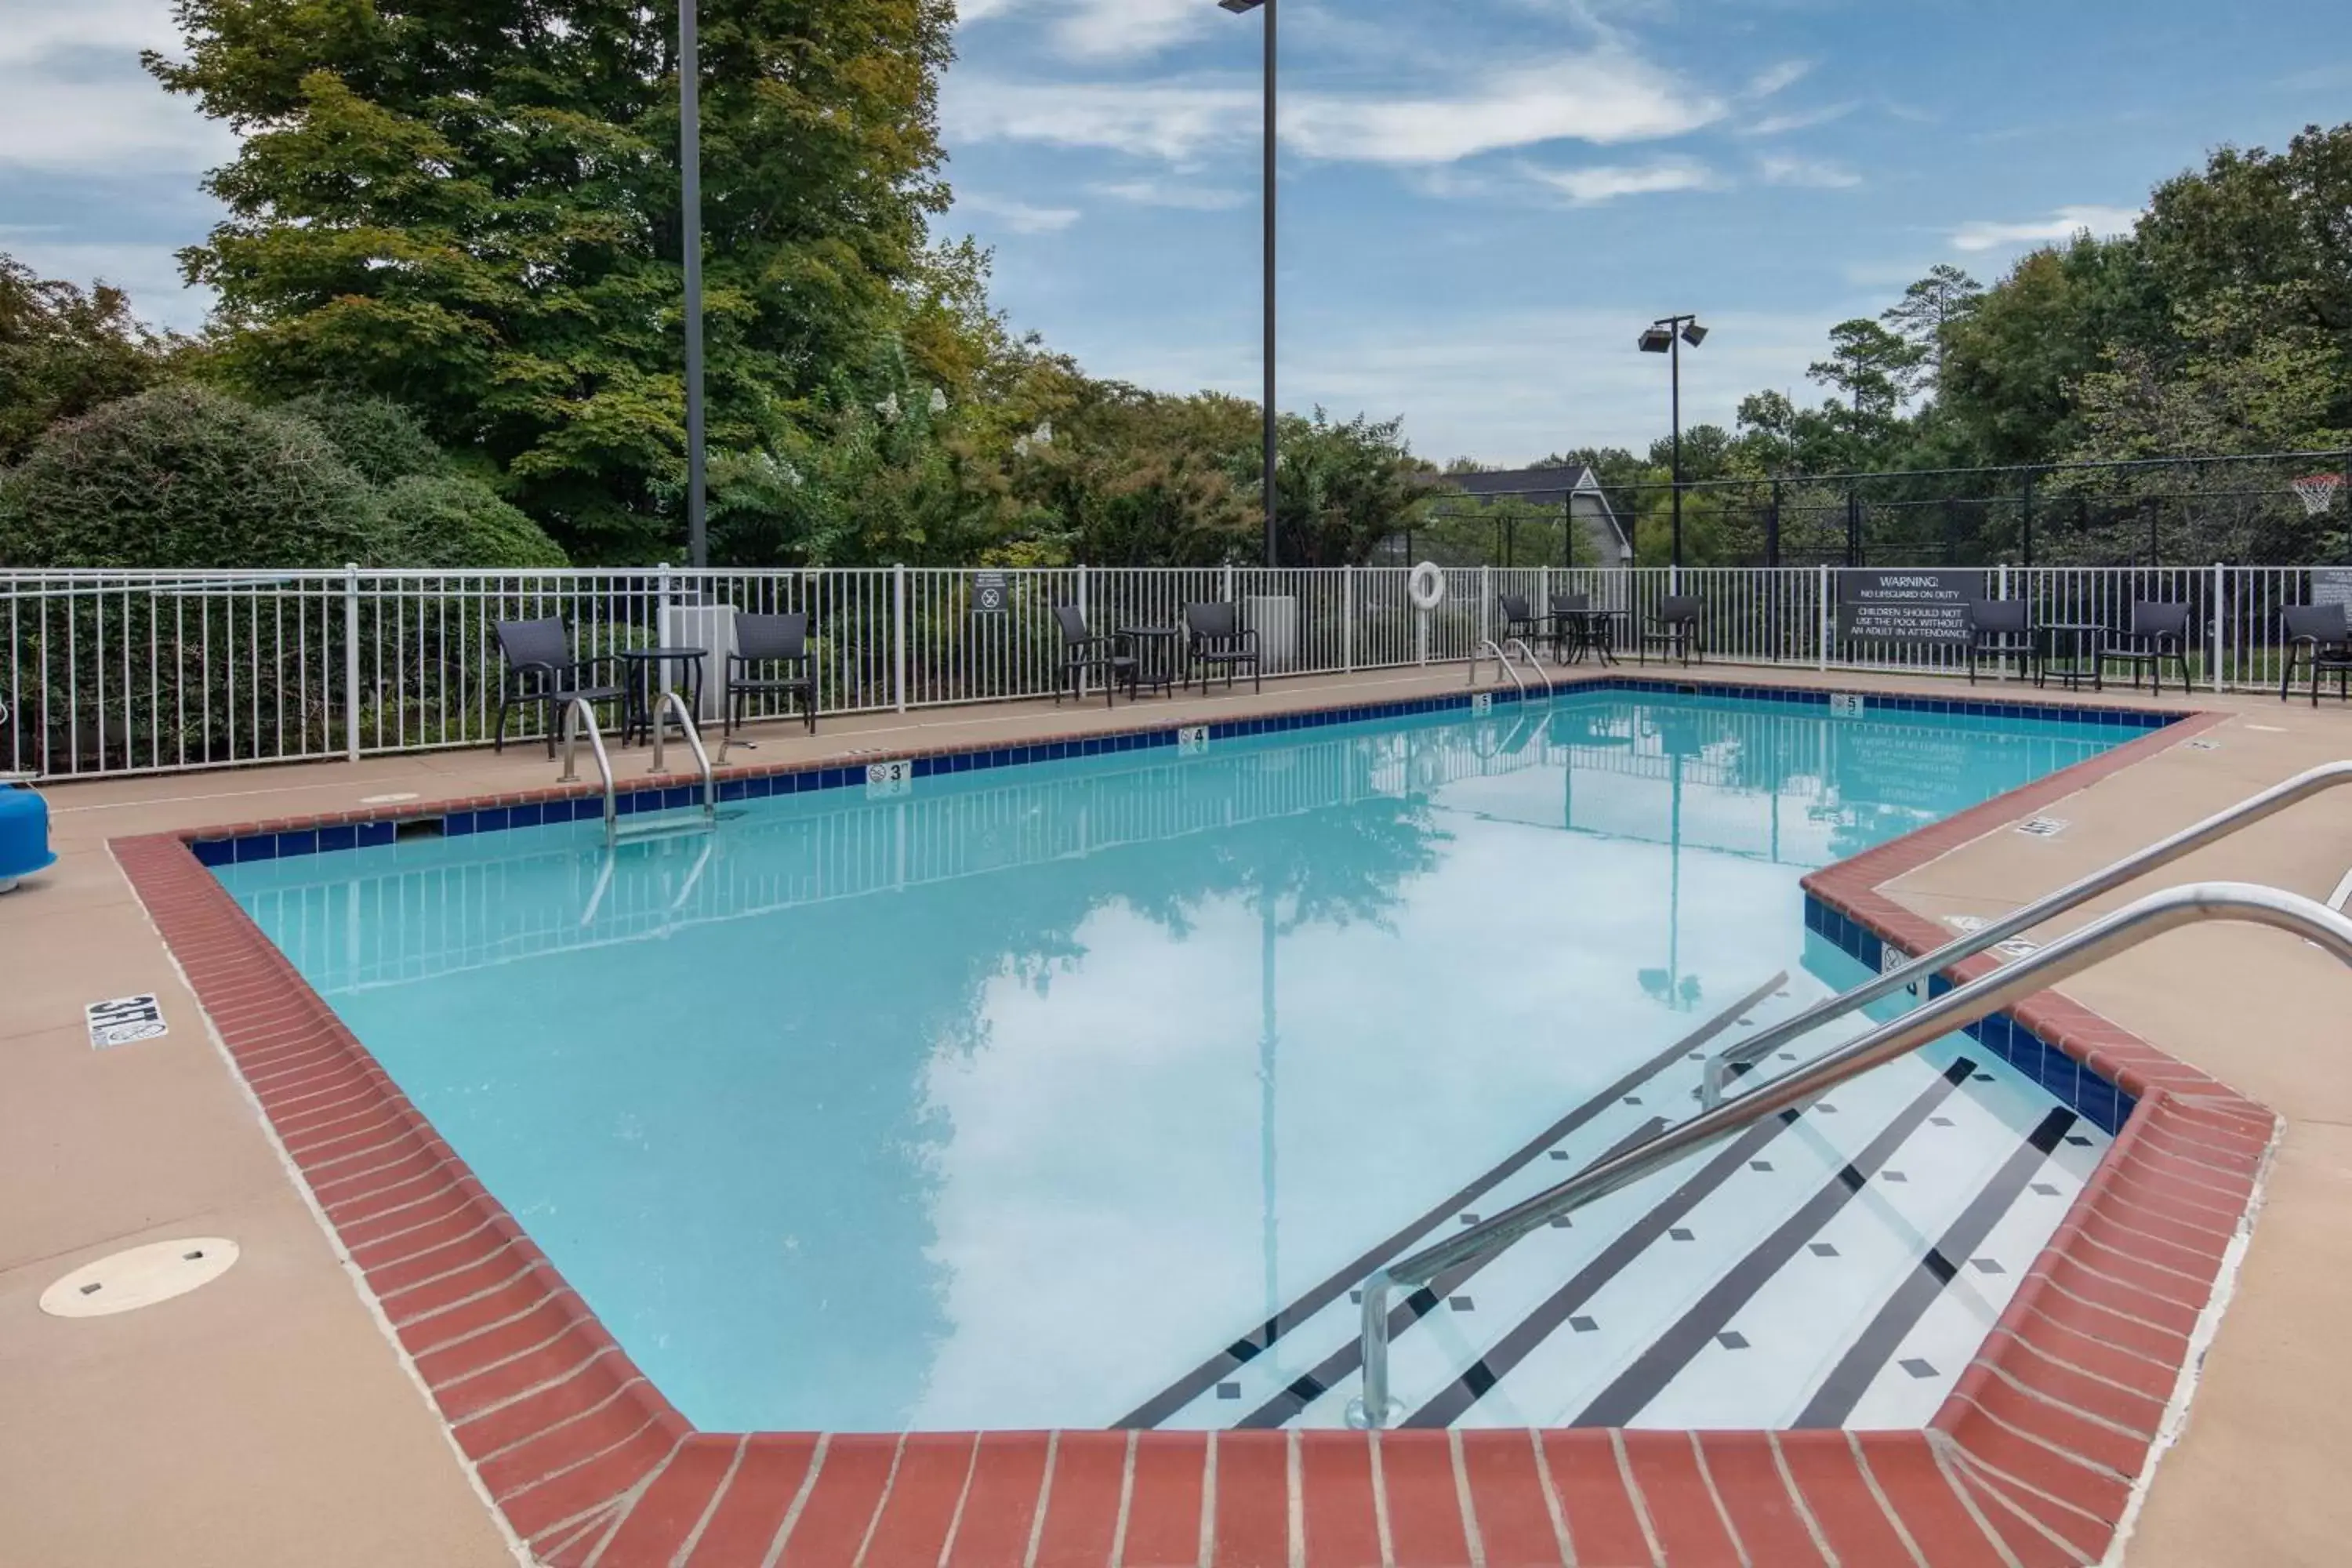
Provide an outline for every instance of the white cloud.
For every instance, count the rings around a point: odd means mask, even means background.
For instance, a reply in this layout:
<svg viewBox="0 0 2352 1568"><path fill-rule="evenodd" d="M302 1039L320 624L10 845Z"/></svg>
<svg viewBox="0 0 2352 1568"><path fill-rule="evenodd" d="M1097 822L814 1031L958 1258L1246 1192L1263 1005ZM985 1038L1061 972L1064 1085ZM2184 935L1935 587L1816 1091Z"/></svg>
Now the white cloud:
<svg viewBox="0 0 2352 1568"><path fill-rule="evenodd" d="M173 49L181 42L166 0L77 0L73 5L29 3L8 5L5 27L0 27L0 74L17 65L37 61L66 48L120 51L128 58L142 48Z"/></svg>
<svg viewBox="0 0 2352 1568"><path fill-rule="evenodd" d="M1754 136L1769 136L1783 134L1835 121L1852 113L1860 105L1850 101L1810 110L1797 110L1765 116L1742 128L1742 133Z"/></svg>
<svg viewBox="0 0 2352 1568"><path fill-rule="evenodd" d="M1066 57L1083 59L1123 59L1147 57L1187 39L1224 16L1206 0L1049 0L1052 16L1046 32L1055 50ZM1041 0L961 0L958 19L965 25L990 21L1016 12L1048 8Z"/></svg>
<svg viewBox="0 0 2352 1568"><path fill-rule="evenodd" d="M1768 97L1777 93L1810 74L1811 68L1811 62L1791 60L1779 63L1766 68L1751 79L1748 89L1749 96L1759 98Z"/></svg>
<svg viewBox="0 0 2352 1568"><path fill-rule="evenodd" d="M1493 73L1471 89L1451 96L1303 91L1284 100L1281 135L1290 149L1317 159L1409 165L1449 163L1490 152L1570 139L1601 145L1675 137L1717 121L1727 111L1723 100L1629 53L1612 47ZM942 112L951 139L971 142L998 140L1107 149L1183 164L1213 150L1257 138L1258 86L1202 82L1135 86L950 77Z"/></svg>
<svg viewBox="0 0 2352 1568"><path fill-rule="evenodd" d="M65 81L43 79L38 61L0 68L0 165L75 173L199 171L226 162L236 153L236 140L225 125L201 118L186 100L167 97L160 87L142 79Z"/></svg>
<svg viewBox="0 0 2352 1568"><path fill-rule="evenodd" d="M1001 226L1015 234L1033 235L1062 232L1074 225L1083 215L1076 208L1041 206L1009 197L967 193L957 195L956 210L992 218Z"/></svg>
<svg viewBox="0 0 2352 1568"><path fill-rule="evenodd" d="M1256 135L1258 94L1255 89L1182 85L1122 85L1010 81L950 74L943 89L942 115L950 142L1008 141L1066 147L1100 148L1183 165L1215 147Z"/></svg>
<svg viewBox="0 0 2352 1568"><path fill-rule="evenodd" d="M1718 187L1718 178L1706 165L1688 159L1670 159L1640 165L1591 165L1560 170L1526 164L1523 172L1538 183L1567 196L1575 205L1595 205L1628 195L1710 189Z"/></svg>
<svg viewBox="0 0 2352 1568"><path fill-rule="evenodd" d="M1759 173L1768 184L1822 189L1852 189L1864 184L1861 175L1846 166L1829 161L1806 159L1790 156L1766 156L1758 161Z"/></svg>
<svg viewBox="0 0 2352 1568"><path fill-rule="evenodd" d="M1237 208L1255 199L1250 194L1230 189L1181 184L1156 180L1097 183L1088 187L1094 194L1139 205L1193 211L1223 211Z"/></svg>
<svg viewBox="0 0 2352 1568"><path fill-rule="evenodd" d="M138 65L141 48L175 49L179 40L166 0L81 0L74 5L0 2L0 165L54 171L189 172L218 163L233 153L236 141L225 126L203 119L189 100L169 96Z"/></svg>
<svg viewBox="0 0 2352 1568"><path fill-rule="evenodd" d="M2102 237L2129 232L2141 216L2140 209L2095 205L2063 205L2045 218L2020 222L1972 221L1960 225L1949 237L1954 247L1965 252L1980 252L2014 246L2066 241L2081 231Z"/></svg>

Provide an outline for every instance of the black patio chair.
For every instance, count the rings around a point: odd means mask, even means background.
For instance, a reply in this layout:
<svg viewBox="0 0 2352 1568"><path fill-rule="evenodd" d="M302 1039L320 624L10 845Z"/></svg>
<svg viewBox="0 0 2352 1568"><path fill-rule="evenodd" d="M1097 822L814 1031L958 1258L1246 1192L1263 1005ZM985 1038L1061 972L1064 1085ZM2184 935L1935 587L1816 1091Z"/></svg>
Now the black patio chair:
<svg viewBox="0 0 2352 1568"><path fill-rule="evenodd" d="M1643 663L1652 647L1662 648L1662 658L1677 658L1687 667L1696 650L1700 663L1705 661L1699 624L1704 605L1698 597L1687 595L1666 595L1660 600L1656 613L1643 621L1637 638L1637 655Z"/></svg>
<svg viewBox="0 0 2352 1568"><path fill-rule="evenodd" d="M1990 658L1998 675L2013 658L2021 679L2030 678L2039 655L2039 642L2032 624L2030 605L2024 600L1972 601L1967 607L1967 671L1971 686L1978 681L1979 658Z"/></svg>
<svg viewBox="0 0 2352 1568"><path fill-rule="evenodd" d="M2308 670L2312 706L2317 707L2322 675L2332 670L2338 675L2339 699L2352 698L2352 618L2344 604L2289 606L2282 610L2284 642L2280 693L2283 701L2287 700L2294 670L2299 662Z"/></svg>
<svg viewBox="0 0 2352 1568"><path fill-rule="evenodd" d="M509 710L536 704L544 708L548 756L553 759L558 735L573 701L625 708L625 687L616 676L617 658L608 655L576 658L566 624L559 616L533 620L496 622L495 632L506 666L501 677L493 751L501 752Z"/></svg>
<svg viewBox="0 0 2352 1568"><path fill-rule="evenodd" d="M1527 595L1504 594L1498 596L1503 623L1498 643L1506 646L1514 637L1524 638L1532 648L1542 639L1544 618L1533 613Z"/></svg>
<svg viewBox="0 0 2352 1568"><path fill-rule="evenodd" d="M1185 605L1183 616L1185 633L1185 683L1190 686L1195 666L1202 668L1201 685L1205 693L1212 670L1223 668L1229 690L1233 688L1239 669L1245 667L1252 672L1255 690L1262 691L1259 644L1255 629L1240 629L1236 607L1229 603L1197 603Z"/></svg>
<svg viewBox="0 0 2352 1568"><path fill-rule="evenodd" d="M796 708L811 734L816 731L818 690L813 656L808 646L808 616L803 613L760 615L739 614L734 619L735 649L727 657L724 732L729 739L745 721L742 710L748 699L783 698L789 704L782 716L790 717Z"/></svg>
<svg viewBox="0 0 2352 1568"><path fill-rule="evenodd" d="M1082 695L1084 679L1091 673L1100 677L1107 708L1114 705L1115 689L1124 684L1132 701L1137 697L1139 666L1126 639L1118 636L1100 636L1089 632L1084 611L1076 605L1055 605L1053 612L1061 632L1061 658L1056 669L1055 700L1060 704L1066 687L1073 697Z"/></svg>
<svg viewBox="0 0 2352 1568"><path fill-rule="evenodd" d="M2190 686L2187 657L2190 637L2190 608L2187 605L2137 600L2133 604L2128 629L2111 637L2101 652L2102 679L2105 664L2121 663L2133 667L2135 689L2139 685L2141 668L2147 669L2156 694L2161 695L2161 671L2168 659L2177 668L2184 693Z"/></svg>

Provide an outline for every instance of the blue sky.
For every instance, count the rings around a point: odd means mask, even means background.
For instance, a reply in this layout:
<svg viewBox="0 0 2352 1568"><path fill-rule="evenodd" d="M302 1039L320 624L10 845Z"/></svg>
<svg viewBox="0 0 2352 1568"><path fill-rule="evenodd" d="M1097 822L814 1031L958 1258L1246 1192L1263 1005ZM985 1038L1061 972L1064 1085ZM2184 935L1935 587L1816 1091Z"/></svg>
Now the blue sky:
<svg viewBox="0 0 2352 1568"><path fill-rule="evenodd" d="M2207 0L1276 0L1283 6L1283 405L1399 416L1423 455L1514 460L1586 442L1641 445L1664 426L1664 365L1632 348L1638 327L1668 310L1702 311L1715 334L1685 361L1685 417L1727 420L1739 395L1763 385L1798 391L1832 321L1876 311L1935 261L1954 260L1990 282L2027 246L2074 228L2126 226L2151 184L2223 142L2279 146L2303 123L2352 118L2352 37L2334 3L2254 0L2221 11ZM1257 389L1258 23L1202 0L967 0L941 112L958 205L945 226L994 247L998 302L1095 372L1166 389ZM205 302L179 289L170 251L201 235L215 215L194 182L232 142L137 72L140 46L173 47L168 0L0 0L0 246L47 271L121 282L151 316L192 327Z"/></svg>

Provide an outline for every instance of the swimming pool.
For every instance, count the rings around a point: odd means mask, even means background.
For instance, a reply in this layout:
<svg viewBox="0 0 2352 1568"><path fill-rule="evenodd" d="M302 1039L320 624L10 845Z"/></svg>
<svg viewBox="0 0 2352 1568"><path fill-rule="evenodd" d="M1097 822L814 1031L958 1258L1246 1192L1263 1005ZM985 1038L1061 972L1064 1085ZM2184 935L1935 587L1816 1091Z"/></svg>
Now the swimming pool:
<svg viewBox="0 0 2352 1568"><path fill-rule="evenodd" d="M604 848L591 822L219 867L222 880L537 1241L659 1388L705 1430L1338 1424L1350 1392L1349 1286L1381 1256L1515 1200L1687 1105L1697 1069L1675 1042L1726 1009L1761 1023L1859 973L1806 925L1801 874L2093 754L2134 734L2116 726L1602 692L1489 714L1379 721L1135 752L749 802L716 833ZM1397 1339L1393 1383L1419 1422L1749 1426L1924 1422L2106 1143L2105 1136L1967 1040L1951 1040L1850 1087L1814 1111L1623 1193L1489 1263Z"/></svg>

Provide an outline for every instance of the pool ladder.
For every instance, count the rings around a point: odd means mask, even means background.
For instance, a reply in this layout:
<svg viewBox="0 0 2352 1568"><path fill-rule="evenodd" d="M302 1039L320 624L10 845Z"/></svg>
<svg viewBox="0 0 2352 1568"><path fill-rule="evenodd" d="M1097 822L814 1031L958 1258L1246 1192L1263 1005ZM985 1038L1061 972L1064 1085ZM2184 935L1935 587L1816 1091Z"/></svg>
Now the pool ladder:
<svg viewBox="0 0 2352 1568"><path fill-rule="evenodd" d="M1511 679L1522 701L1528 689L1506 649L1515 649L1525 656L1529 668L1533 668L1545 685L1548 703L1556 696L1555 683L1545 670L1535 652L1523 637L1514 637L1502 645L1491 638L1482 639L1474 650L1470 663L1469 684L1475 688L1486 657L1491 652L1499 671Z"/></svg>
<svg viewBox="0 0 2352 1568"><path fill-rule="evenodd" d="M1402 1412L1389 1393L1390 1300L1396 1289L1418 1289L1448 1269L1492 1252L1773 1114L1804 1108L1838 1086L2168 931L2205 921L2227 920L2268 925L2297 934L2352 967L2352 919L2311 899L2266 886L2221 882L2191 884L2150 895L1839 1046L1803 1068L1726 1101L1722 1090L1733 1074L1831 1019L1851 1013L2314 795L2352 782L2352 760L2315 767L2108 866L2010 915L1821 1003L1717 1055L1703 1068L1702 1111L1458 1234L1374 1271L1360 1289L1363 1393L1348 1409L1350 1425L1380 1429Z"/></svg>
<svg viewBox="0 0 2352 1568"><path fill-rule="evenodd" d="M708 831L716 826L718 812L714 768L690 712L678 692L665 689L655 704L651 722L653 758L649 772L656 776L665 773L666 723L673 711L696 761L702 785L703 799L699 822L689 824L657 819L624 830L618 821L617 795L609 755L593 710L585 700L574 698L566 710L562 783L577 782L576 758L579 740L584 730L600 775L606 846L610 848L625 838L649 837L685 830Z"/></svg>

